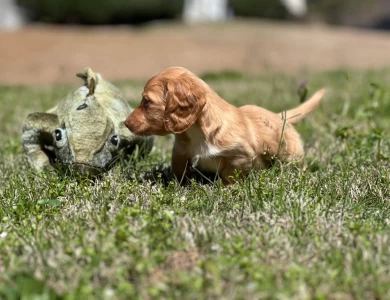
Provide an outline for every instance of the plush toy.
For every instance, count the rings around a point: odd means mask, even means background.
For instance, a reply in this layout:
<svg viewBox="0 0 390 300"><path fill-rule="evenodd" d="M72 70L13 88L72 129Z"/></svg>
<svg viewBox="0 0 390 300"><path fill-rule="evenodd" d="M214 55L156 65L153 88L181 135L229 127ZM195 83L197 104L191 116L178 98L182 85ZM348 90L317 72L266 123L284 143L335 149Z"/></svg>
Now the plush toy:
<svg viewBox="0 0 390 300"><path fill-rule="evenodd" d="M29 114L23 125L22 144L31 166L37 170L52 169L54 165L69 166L77 172L84 174L96 174L110 169L118 159L120 154L126 155L131 153L138 145L141 155L149 153L153 145L154 138L134 136L124 125L124 120L133 110L125 100L119 90L96 73L90 68L86 68L84 72L76 75L85 81L85 85L71 93L56 106L45 113L41 112Z"/></svg>

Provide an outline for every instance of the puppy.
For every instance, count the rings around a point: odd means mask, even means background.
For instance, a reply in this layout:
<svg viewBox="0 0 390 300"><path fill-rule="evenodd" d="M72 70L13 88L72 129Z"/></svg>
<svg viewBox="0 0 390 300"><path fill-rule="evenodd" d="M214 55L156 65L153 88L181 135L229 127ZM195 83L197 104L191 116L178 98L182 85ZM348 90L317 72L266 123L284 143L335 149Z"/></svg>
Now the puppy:
<svg viewBox="0 0 390 300"><path fill-rule="evenodd" d="M213 91L205 82L189 71L181 67L171 67L154 76L147 82L142 95L142 100L139 107L134 110L126 119L125 124L130 131L141 136L175 134L175 141L172 154L172 171L181 183L188 175L190 167L195 167L204 172L218 173L225 185L232 184L235 180L237 170L241 178L246 176L251 168L261 169L270 167L276 159L285 162L302 159L304 155L303 143L298 133L292 126L316 107L325 93L324 89L317 92L307 101L296 108L280 113L274 113L260 107L252 105L243 106L238 108L228 103Z"/></svg>

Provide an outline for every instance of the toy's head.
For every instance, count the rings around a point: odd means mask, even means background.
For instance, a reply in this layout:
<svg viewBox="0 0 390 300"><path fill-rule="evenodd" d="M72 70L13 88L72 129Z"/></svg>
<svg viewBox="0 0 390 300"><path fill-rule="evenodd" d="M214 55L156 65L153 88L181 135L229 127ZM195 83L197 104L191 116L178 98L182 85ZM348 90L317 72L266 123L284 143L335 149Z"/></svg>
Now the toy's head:
<svg viewBox="0 0 390 300"><path fill-rule="evenodd" d="M46 113L37 113L29 115L25 123L23 137L23 144L33 166L34 155L29 155L29 141L35 140L39 142L41 150L45 152L49 160L55 161L61 166L71 166L74 171L82 173L96 174L109 169L117 158L120 150L128 153L132 151L137 144L145 148L146 152L150 152L153 140L135 136L124 126L123 122L131 109L117 88L102 79L100 75L87 68L84 73L77 75L85 80L85 85L68 95L58 106Z"/></svg>

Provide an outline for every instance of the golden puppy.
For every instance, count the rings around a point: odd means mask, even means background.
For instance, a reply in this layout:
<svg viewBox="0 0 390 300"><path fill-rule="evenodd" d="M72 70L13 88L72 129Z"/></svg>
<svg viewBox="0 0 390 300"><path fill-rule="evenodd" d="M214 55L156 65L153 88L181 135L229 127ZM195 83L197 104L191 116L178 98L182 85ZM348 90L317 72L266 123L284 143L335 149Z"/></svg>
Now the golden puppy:
<svg viewBox="0 0 390 300"><path fill-rule="evenodd" d="M281 113L274 113L258 106L248 105L238 108L228 103L218 95L202 80L186 69L179 67L171 67L154 76L147 82L143 92L141 104L127 117L125 124L131 132L142 136L175 134L175 141L172 154L172 169L177 179L181 181L186 177L189 167L197 167L200 171L218 173L225 185L233 183L236 169L240 171L241 176L247 175L251 168L260 169L270 167L275 159L282 161L300 160L304 155L303 143L298 133L292 125L299 121L319 103L324 94L325 90L320 90L306 102L294 109Z"/></svg>

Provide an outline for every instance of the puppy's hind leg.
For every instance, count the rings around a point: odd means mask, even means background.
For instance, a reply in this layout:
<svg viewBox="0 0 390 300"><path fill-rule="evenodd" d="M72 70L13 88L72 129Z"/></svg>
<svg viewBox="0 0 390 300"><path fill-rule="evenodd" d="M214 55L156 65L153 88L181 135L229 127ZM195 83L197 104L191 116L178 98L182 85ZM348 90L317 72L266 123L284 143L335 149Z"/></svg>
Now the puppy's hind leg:
<svg viewBox="0 0 390 300"><path fill-rule="evenodd" d="M304 149L303 142L299 134L295 129L291 128L289 128L285 136L286 150L281 152L281 154L278 158L282 161L289 162L298 162L299 164L303 162L303 160L305 153Z"/></svg>

